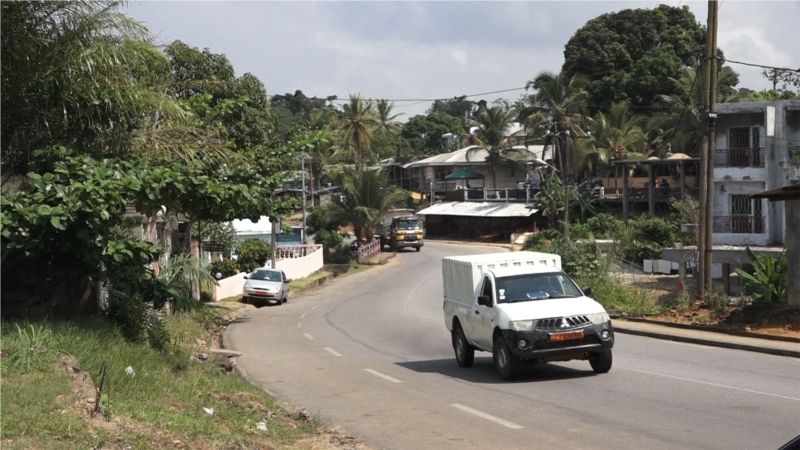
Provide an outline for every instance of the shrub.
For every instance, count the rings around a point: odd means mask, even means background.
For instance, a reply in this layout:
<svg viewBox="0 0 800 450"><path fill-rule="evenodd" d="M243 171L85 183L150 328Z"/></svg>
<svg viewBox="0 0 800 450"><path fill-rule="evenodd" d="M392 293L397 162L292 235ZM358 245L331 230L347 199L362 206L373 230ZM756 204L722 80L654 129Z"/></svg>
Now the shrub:
<svg viewBox="0 0 800 450"><path fill-rule="evenodd" d="M235 275L241 272L238 260L227 259L227 260L216 261L210 264L210 271L212 275L216 278L216 274L218 273L222 275L222 278L227 278Z"/></svg>
<svg viewBox="0 0 800 450"><path fill-rule="evenodd" d="M327 230L323 229L318 231L314 236L314 241L318 244L322 244L325 250L334 250L338 248L342 245L343 241L341 234L337 231L331 230Z"/></svg>
<svg viewBox="0 0 800 450"><path fill-rule="evenodd" d="M785 250L777 260L768 255L757 255L747 246L746 251L754 268L755 274L752 275L738 268L735 269L736 273L741 277L744 283L746 292L753 297L753 303L766 303L787 301L788 295L788 262Z"/></svg>
<svg viewBox="0 0 800 450"><path fill-rule="evenodd" d="M614 238L620 233L624 226L624 222L607 213L601 213L587 220L586 225L595 238L601 239Z"/></svg>
<svg viewBox="0 0 800 450"><path fill-rule="evenodd" d="M237 247L237 261L240 269L244 272L250 272L260 267L264 267L266 263L271 257L271 246L266 241L255 239L251 239L240 243Z"/></svg>

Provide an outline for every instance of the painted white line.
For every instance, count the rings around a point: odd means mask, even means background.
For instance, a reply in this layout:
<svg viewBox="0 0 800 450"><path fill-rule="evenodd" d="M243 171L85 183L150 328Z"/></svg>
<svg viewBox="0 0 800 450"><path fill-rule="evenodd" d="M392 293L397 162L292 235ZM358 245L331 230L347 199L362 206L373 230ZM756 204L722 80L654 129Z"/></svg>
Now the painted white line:
<svg viewBox="0 0 800 450"><path fill-rule="evenodd" d="M316 309L319 305L317 305L311 308L310 309L312 310Z"/></svg>
<svg viewBox="0 0 800 450"><path fill-rule="evenodd" d="M672 379L683 381L692 382L705 385L710 386L761 395L791 400L800 402L800 398L771 393L726 385L687 378L669 375L624 367L615 366L615 368L646 374Z"/></svg>
<svg viewBox="0 0 800 450"><path fill-rule="evenodd" d="M304 333L303 335L310 340L314 340L314 337L313 337L307 333Z"/></svg>
<svg viewBox="0 0 800 450"><path fill-rule="evenodd" d="M324 349L335 356L339 357L343 356L341 354L332 349L328 347L325 347Z"/></svg>
<svg viewBox="0 0 800 450"><path fill-rule="evenodd" d="M329 298L325 300L324 299L323 303L326 303L330 301L330 298Z"/></svg>
<svg viewBox="0 0 800 450"><path fill-rule="evenodd" d="M525 428L522 426L491 415L471 408L457 403L451 404L451 406L466 412L501 425L513 429L521 429Z"/></svg>
<svg viewBox="0 0 800 450"><path fill-rule="evenodd" d="M337 292L339 293L335 294L336 295L340 295L344 292Z"/></svg>
<svg viewBox="0 0 800 450"><path fill-rule="evenodd" d="M306 315L306 313L303 313L300 317L302 320Z"/></svg>
<svg viewBox="0 0 800 450"><path fill-rule="evenodd" d="M399 380L376 371L371 369L366 369L364 370L374 375L394 383L401 383L403 382Z"/></svg>
<svg viewBox="0 0 800 450"><path fill-rule="evenodd" d="M297 328L301 328L302 327L302 323L300 322L297 323Z"/></svg>
<svg viewBox="0 0 800 450"><path fill-rule="evenodd" d="M359 283L362 282L366 281L367 278L363 278L359 280Z"/></svg>

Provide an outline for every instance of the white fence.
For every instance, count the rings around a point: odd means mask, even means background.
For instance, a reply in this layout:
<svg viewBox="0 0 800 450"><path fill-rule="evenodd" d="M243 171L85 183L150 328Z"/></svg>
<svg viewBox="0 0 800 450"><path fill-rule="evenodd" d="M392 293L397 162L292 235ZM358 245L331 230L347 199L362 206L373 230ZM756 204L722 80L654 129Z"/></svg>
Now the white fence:
<svg viewBox="0 0 800 450"><path fill-rule="evenodd" d="M276 249L278 256L276 263L276 268L283 271L289 279L295 279L304 278L321 269L323 265L323 247L319 245L309 245L305 246L287 246ZM240 273L231 277L219 281L219 285L215 287L214 294L215 301L234 296L241 295L245 281L244 277L248 273ZM272 264L268 261L265 267L270 267Z"/></svg>

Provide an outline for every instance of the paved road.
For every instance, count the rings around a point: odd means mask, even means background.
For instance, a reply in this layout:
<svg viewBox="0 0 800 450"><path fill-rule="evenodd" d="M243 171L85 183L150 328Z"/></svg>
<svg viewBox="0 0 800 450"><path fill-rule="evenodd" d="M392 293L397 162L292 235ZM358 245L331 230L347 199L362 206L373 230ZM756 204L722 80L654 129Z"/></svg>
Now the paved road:
<svg viewBox="0 0 800 450"><path fill-rule="evenodd" d="M495 252L497 248L428 243L421 252L402 253L388 265L338 280L312 296L293 299L283 306L262 308L248 318L227 328L225 345L245 353L238 361L253 381L298 406L309 409L378 448L395 449L615 449L776 449L800 433L800 360L742 351L695 346L617 333L613 368L609 374L595 375L587 362L554 363L527 369L518 382L502 382L494 370L490 353L477 353L474 367L465 370L456 366L442 314L441 257L450 255Z"/></svg>

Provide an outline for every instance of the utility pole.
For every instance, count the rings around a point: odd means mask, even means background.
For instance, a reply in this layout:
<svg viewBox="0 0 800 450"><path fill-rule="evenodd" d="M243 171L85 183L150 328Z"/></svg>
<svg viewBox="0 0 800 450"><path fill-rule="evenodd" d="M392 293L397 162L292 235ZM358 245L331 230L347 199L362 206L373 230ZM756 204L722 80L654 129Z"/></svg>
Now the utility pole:
<svg viewBox="0 0 800 450"><path fill-rule="evenodd" d="M304 150L301 150L301 162L302 196L302 244L307 244L306 227L307 212L306 205L305 178L305 168L304 163L305 159ZM312 200L313 198L313 192L312 194Z"/></svg>
<svg viewBox="0 0 800 450"><path fill-rule="evenodd" d="M276 236L276 232L280 227L279 219L274 221L271 217L269 218L271 226L270 228L271 232L271 268L274 269L276 268L276 243L277 245Z"/></svg>
<svg viewBox="0 0 800 450"><path fill-rule="evenodd" d="M569 199L570 201L569 192L569 186L571 175L570 170L570 130L568 129L564 131L565 135L565 157L564 166L565 170L564 174L565 196L565 212L564 216L565 220L564 229L564 236L566 241L569 242Z"/></svg>
<svg viewBox="0 0 800 450"><path fill-rule="evenodd" d="M708 13L706 55L704 67L704 99L708 130L706 147L701 149L700 215L699 220L698 247L699 259L697 279L697 295L699 299L704 300L708 294L713 293L713 262L712 258L713 250L713 199L714 189L713 172L715 144L715 125L716 57L716 15L718 7L716 0L708 0Z"/></svg>

